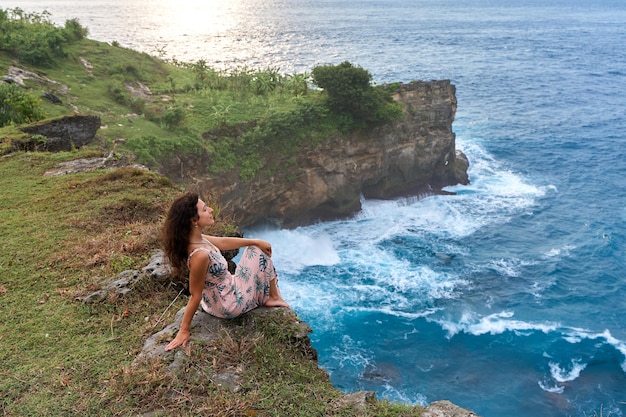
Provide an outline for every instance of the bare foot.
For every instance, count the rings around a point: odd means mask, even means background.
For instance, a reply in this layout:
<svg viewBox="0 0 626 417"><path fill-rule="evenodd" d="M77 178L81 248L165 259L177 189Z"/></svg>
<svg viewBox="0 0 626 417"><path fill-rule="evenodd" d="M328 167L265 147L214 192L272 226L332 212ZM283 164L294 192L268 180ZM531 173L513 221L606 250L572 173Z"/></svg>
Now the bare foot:
<svg viewBox="0 0 626 417"><path fill-rule="evenodd" d="M267 302L263 305L270 307L285 307L289 309L291 309L289 305L284 299L280 298L269 298Z"/></svg>
<svg viewBox="0 0 626 417"><path fill-rule="evenodd" d="M269 298L264 305L270 307L285 307L290 309L289 304L283 299L279 288L277 284L278 280L277 278L270 281L270 285Z"/></svg>

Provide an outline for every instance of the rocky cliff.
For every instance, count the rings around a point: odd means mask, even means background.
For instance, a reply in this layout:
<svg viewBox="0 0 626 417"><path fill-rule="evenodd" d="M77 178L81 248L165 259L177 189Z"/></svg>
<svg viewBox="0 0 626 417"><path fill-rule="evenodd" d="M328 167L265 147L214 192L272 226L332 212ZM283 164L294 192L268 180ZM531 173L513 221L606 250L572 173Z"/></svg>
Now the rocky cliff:
<svg viewBox="0 0 626 417"><path fill-rule="evenodd" d="M274 170L272 176L260 176L248 182L241 181L237 170L217 176L208 176L206 168L210 161L207 155L193 155L184 160L175 158L162 162L159 171L174 180L216 198L225 216L243 228L258 222L269 221L288 228L320 221L346 217L360 210L361 197L383 199L401 196L442 193L442 188L451 185L468 183L468 161L464 154L455 148L455 135L452 129L457 104L454 87L448 80L413 82L396 86L392 96L403 107L403 116L397 121L367 130L356 131L346 136L335 136L317 147L305 147L296 155L289 155L290 161L278 161L279 170ZM80 147L92 140L100 124L100 119L93 116L71 116L62 119L26 127L21 130L34 136L26 142L13 143L16 149L57 151Z"/></svg>
<svg viewBox="0 0 626 417"><path fill-rule="evenodd" d="M457 104L454 85L448 80L401 84L394 93L394 99L403 105L403 117L398 121L369 130L356 132L346 137L335 137L320 146L302 150L295 164L283 164L282 170L273 175L243 183L236 179L236 174L196 179L196 186L218 198L224 214L230 215L240 226L245 227L260 221L274 220L284 227L290 227L348 216L360 210L360 197L385 199L399 196L440 193L444 186L468 183L467 169L469 164L465 156L455 148L455 136L452 129Z"/></svg>

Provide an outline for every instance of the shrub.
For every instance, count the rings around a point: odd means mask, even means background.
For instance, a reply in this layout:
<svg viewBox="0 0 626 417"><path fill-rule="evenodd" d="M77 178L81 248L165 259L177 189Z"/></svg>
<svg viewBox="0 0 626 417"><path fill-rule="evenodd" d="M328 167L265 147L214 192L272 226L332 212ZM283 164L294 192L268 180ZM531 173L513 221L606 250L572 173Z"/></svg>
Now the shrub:
<svg viewBox="0 0 626 417"><path fill-rule="evenodd" d="M49 13L45 12L41 14L25 12L19 8L4 10L0 8L0 49L7 52L25 63L50 67L55 63L55 58L66 56L63 47L67 44L82 39L87 35L87 29L82 27L76 19L67 20L64 28L55 27L48 19Z"/></svg>
<svg viewBox="0 0 626 417"><path fill-rule="evenodd" d="M88 29L80 25L79 21L76 19L69 19L71 20L66 20L64 30L65 35L66 33L66 38L70 41L78 41L86 38L88 33Z"/></svg>
<svg viewBox="0 0 626 417"><path fill-rule="evenodd" d="M167 109L166 110L162 118L162 121L165 126L170 129L181 125L185 117L185 113L183 109L179 106L175 106Z"/></svg>
<svg viewBox="0 0 626 417"><path fill-rule="evenodd" d="M12 124L26 123L39 120L45 117L44 113L40 105L41 103L39 99L24 91L17 84L0 83L0 127Z"/></svg>
<svg viewBox="0 0 626 417"><path fill-rule="evenodd" d="M122 83L112 78L110 83L108 84L107 89L109 95L113 100L119 104L126 105L131 102L130 94Z"/></svg>
<svg viewBox="0 0 626 417"><path fill-rule="evenodd" d="M109 68L108 72L111 76L117 79L122 79L127 82L132 81L136 81L145 78L140 69L135 66L136 65L126 63L122 63Z"/></svg>
<svg viewBox="0 0 626 417"><path fill-rule="evenodd" d="M258 95L262 95L266 94L275 90L280 83L281 79L278 69L274 68L269 68L264 71L258 71L252 78L251 82L254 92Z"/></svg>
<svg viewBox="0 0 626 417"><path fill-rule="evenodd" d="M390 94L381 89L371 86L371 74L365 69L357 67L346 61L336 66L317 66L312 71L312 78L314 83L325 91L327 95L327 104L329 109L342 115L349 115L353 120L353 127L359 127L365 124L374 124L386 121L392 120L401 114L400 107L392 102Z"/></svg>
<svg viewBox="0 0 626 417"><path fill-rule="evenodd" d="M144 114L146 109L146 102L144 99L138 98L133 98L135 99L131 99L131 101L130 106L132 111L137 114Z"/></svg>
<svg viewBox="0 0 626 417"><path fill-rule="evenodd" d="M215 173L238 167L241 179L247 180L254 177L264 165L274 157L292 152L300 146L304 144L310 143L314 140L315 130L319 130L327 115L325 106L306 103L291 111L283 113L274 113L265 120L261 121L237 138L227 137L221 137L216 144L215 148L211 153L211 159L210 172Z"/></svg>
<svg viewBox="0 0 626 417"><path fill-rule="evenodd" d="M127 147L136 155L138 162L152 167L157 166L164 161L170 161L177 155L198 155L206 151L199 145L194 137L190 136L182 135L175 137L166 138L152 135L128 138Z"/></svg>

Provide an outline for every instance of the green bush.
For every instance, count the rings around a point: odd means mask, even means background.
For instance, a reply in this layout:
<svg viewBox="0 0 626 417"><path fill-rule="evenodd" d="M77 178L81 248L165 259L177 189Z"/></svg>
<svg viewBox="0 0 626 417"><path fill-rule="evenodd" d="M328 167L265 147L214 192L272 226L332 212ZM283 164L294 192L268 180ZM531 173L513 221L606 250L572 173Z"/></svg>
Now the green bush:
<svg viewBox="0 0 626 417"><path fill-rule="evenodd" d="M76 19L67 20L64 28L55 27L48 19L49 13L45 12L41 14L25 12L19 8L5 10L0 8L0 50L7 52L24 63L47 67L53 66L56 58L66 56L63 47L69 43L83 39L87 34L87 29L82 27Z"/></svg>
<svg viewBox="0 0 626 417"><path fill-rule="evenodd" d="M86 38L88 34L88 29L80 25L79 21L76 19L70 19L66 20L64 29L65 29L66 38L70 41L78 41Z"/></svg>
<svg viewBox="0 0 626 417"><path fill-rule="evenodd" d="M109 75L117 79L123 80L125 82L137 81L139 80L146 79L140 68L133 64L129 63L121 63L111 67L108 71Z"/></svg>
<svg viewBox="0 0 626 417"><path fill-rule="evenodd" d="M400 106L392 102L390 94L382 89L374 88L371 84L372 76L368 71L360 67L356 67L347 61L335 66L330 65L315 67L312 71L312 78L314 83L325 91L327 95L327 104L329 109L341 115L349 115L354 123L349 123L344 129L349 130L369 124L375 124L396 119L401 113Z"/></svg>
<svg viewBox="0 0 626 417"><path fill-rule="evenodd" d="M180 136L173 138L167 138L157 137L153 135L129 138L127 144L128 148L137 156L138 162L150 166L156 166L163 161L169 160L178 154L197 154L205 151L197 144L196 138L185 136Z"/></svg>
<svg viewBox="0 0 626 417"><path fill-rule="evenodd" d="M0 83L0 127L12 124L18 124L32 122L44 118L45 116L41 107L41 101L37 98L28 93L23 91L18 85L14 84Z"/></svg>
<svg viewBox="0 0 626 417"><path fill-rule="evenodd" d="M344 113L356 114L360 112L361 100L365 92L370 88L371 74L366 70L359 67L355 67L350 63L346 61L336 66L329 65L315 67L312 71L313 82L327 93L329 106L332 110Z"/></svg>
<svg viewBox="0 0 626 417"><path fill-rule="evenodd" d="M252 78L251 82L253 90L257 95L263 95L269 93L273 91L277 88L281 81L281 77L277 68L269 68L264 71L258 71Z"/></svg>
<svg viewBox="0 0 626 417"><path fill-rule="evenodd" d="M110 83L108 84L107 89L109 95L116 103L123 105L128 105L131 101L130 93L128 91L122 83L112 78Z"/></svg>
<svg viewBox="0 0 626 417"><path fill-rule="evenodd" d="M183 109L179 106L175 106L167 109L166 110L162 118L163 124L169 129L176 127L181 125L185 118L185 113Z"/></svg>
<svg viewBox="0 0 626 417"><path fill-rule="evenodd" d="M216 173L238 167L241 178L245 180L253 178L266 163L272 160L273 156L284 155L295 150L301 145L310 143L314 140L315 130L319 130L328 116L326 107L318 104L306 103L291 111L283 113L274 113L265 120L261 121L253 128L245 132L239 138L225 137L220 138L211 154L211 161L210 172Z"/></svg>

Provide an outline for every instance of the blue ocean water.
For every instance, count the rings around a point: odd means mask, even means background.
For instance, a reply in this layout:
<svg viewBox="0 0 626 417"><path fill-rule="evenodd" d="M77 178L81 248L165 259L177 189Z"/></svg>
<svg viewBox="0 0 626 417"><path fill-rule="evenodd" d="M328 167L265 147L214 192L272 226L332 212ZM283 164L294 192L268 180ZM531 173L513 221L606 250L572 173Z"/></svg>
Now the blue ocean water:
<svg viewBox="0 0 626 417"><path fill-rule="evenodd" d="M376 83L450 78L457 88L458 108L454 126L458 147L469 157L471 185L450 187L458 195L363 202L363 210L353 218L289 230L252 230L247 233L272 241L284 297L313 329L312 341L334 384L344 391L371 390L391 400L423 404L446 398L485 417L508 416L622 416L626 414L626 146L626 3L620 0L497 0L266 0L194 1L100 0L22 0L17 4L2 0L2 7L19 7L31 11L49 10L58 23L75 16L90 29L91 37L182 60L206 59L213 66L279 67L286 72L309 71L315 65L349 61L370 70Z"/></svg>

